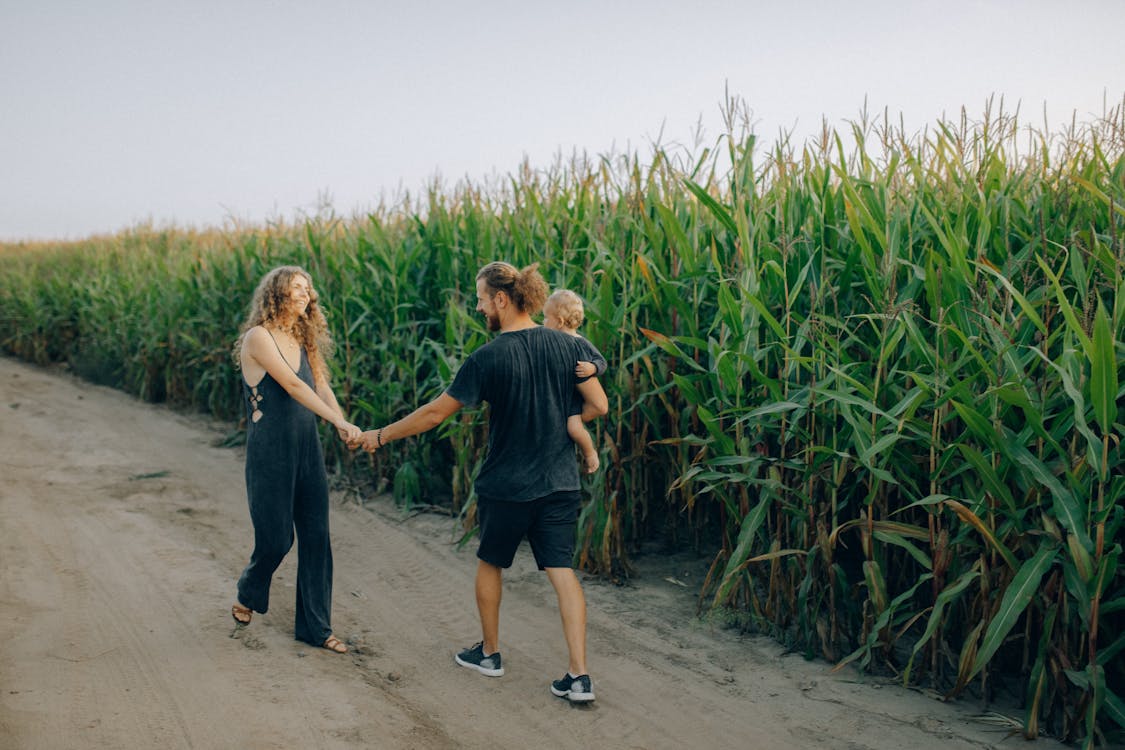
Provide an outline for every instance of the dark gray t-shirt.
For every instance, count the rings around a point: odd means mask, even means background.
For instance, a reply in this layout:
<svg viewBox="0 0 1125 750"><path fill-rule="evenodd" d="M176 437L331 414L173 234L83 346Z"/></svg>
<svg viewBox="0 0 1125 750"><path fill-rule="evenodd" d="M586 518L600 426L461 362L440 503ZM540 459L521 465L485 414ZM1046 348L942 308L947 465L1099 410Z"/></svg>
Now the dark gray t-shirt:
<svg viewBox="0 0 1125 750"><path fill-rule="evenodd" d="M540 326L503 333L471 354L461 367L446 392L467 407L487 402L490 406L487 456L474 483L480 499L526 502L560 491L580 489L574 444L566 432L566 419L576 412L572 400L578 380L574 371L577 360L587 359L587 352L574 337Z"/></svg>

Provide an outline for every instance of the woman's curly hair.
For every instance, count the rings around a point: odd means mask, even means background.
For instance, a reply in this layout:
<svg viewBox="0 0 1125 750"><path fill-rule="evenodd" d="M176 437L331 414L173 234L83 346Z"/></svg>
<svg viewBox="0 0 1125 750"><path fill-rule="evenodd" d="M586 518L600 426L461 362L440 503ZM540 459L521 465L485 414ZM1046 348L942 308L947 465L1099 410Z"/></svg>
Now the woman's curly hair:
<svg viewBox="0 0 1125 750"><path fill-rule="evenodd" d="M262 279L253 295L248 314L240 328L240 332L232 351L235 363L241 368L241 347L247 331L256 326L270 324L275 327L288 328L299 343L305 350L317 384L328 384L327 360L331 357L334 347L324 314L318 303L319 297L313 286L311 276L303 268L296 266L280 266L269 271ZM291 282L296 275L302 276L309 283L310 299L307 309L290 322L287 307Z"/></svg>

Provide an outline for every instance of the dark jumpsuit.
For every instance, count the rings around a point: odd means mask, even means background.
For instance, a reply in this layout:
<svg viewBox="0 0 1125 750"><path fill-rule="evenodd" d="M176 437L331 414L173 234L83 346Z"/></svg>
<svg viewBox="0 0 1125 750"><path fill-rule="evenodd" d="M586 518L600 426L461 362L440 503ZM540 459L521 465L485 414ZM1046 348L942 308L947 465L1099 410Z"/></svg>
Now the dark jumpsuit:
<svg viewBox="0 0 1125 750"><path fill-rule="evenodd" d="M268 611L271 578L292 545L296 528L298 556L294 638L319 646L331 635L330 618L333 567L329 533L327 477L318 433L317 416L290 396L267 372L257 386L252 387L243 379L248 428L245 473L250 514L254 529L255 545L250 560L238 582L238 599L243 605L263 614ZM311 387L316 388L304 348L297 376Z"/></svg>

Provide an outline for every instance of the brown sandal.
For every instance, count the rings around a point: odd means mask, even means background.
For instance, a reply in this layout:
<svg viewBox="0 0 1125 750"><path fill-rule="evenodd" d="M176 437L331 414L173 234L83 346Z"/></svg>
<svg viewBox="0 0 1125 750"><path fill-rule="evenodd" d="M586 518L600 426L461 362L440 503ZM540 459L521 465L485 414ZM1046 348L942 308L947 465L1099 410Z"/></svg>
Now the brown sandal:
<svg viewBox="0 0 1125 750"><path fill-rule="evenodd" d="M348 650L347 646L334 635L330 635L322 645L322 647L333 652L342 654L347 652Z"/></svg>
<svg viewBox="0 0 1125 750"><path fill-rule="evenodd" d="M235 603L232 607L231 614L236 623L240 625L247 625L251 622L253 610L243 606L239 603Z"/></svg>

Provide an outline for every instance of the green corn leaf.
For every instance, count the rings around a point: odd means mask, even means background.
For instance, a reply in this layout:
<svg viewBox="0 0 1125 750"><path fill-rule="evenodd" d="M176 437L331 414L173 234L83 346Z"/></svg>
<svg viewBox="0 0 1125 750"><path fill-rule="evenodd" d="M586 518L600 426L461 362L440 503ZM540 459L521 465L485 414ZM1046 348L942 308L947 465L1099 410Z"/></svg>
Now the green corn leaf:
<svg viewBox="0 0 1125 750"><path fill-rule="evenodd" d="M1121 553L1119 545L1115 545L1112 552L1104 555L1099 563L1097 573L1094 579L1090 584L1089 589L1090 596L1100 598L1105 593L1107 585L1115 581L1119 558Z"/></svg>
<svg viewBox="0 0 1125 750"><path fill-rule="evenodd" d="M1058 612L1058 605L1052 605L1048 610L1042 627L1035 661L1029 674L1027 696L1025 702L1027 706L1024 725L1024 733L1026 738L1031 739L1038 737L1038 721L1046 679L1045 663Z"/></svg>
<svg viewBox="0 0 1125 750"><path fill-rule="evenodd" d="M889 448L899 441L902 436L899 432L892 432L882 436L863 451L858 457L861 463L870 468L875 468L873 464L872 459L884 454Z"/></svg>
<svg viewBox="0 0 1125 750"><path fill-rule="evenodd" d="M693 181L685 179L684 184L696 197L720 222L733 235L738 235L738 229L736 224L729 211L721 205L702 187Z"/></svg>
<svg viewBox="0 0 1125 750"><path fill-rule="evenodd" d="M712 606L718 606L726 600L731 590L737 581L738 573L744 568L754 542L757 532L764 522L773 499L768 496L763 496L755 507L748 512L742 521L738 541L728 561L718 587Z"/></svg>
<svg viewBox="0 0 1125 750"><path fill-rule="evenodd" d="M1090 550L1092 546L1085 522L1085 512L1076 496L1062 485L1060 481L1052 474L1046 464L1031 454L1025 446L1018 444L1009 444L1008 451L1018 464L1024 467L1035 480L1048 488L1053 498L1052 508L1056 519L1071 533L1075 535L1086 549Z"/></svg>
<svg viewBox="0 0 1125 750"><path fill-rule="evenodd" d="M1123 632L1108 646L1098 651L1097 659L1098 663L1103 666L1115 661L1117 657L1125 647L1125 632Z"/></svg>
<svg viewBox="0 0 1125 750"><path fill-rule="evenodd" d="M677 249L678 253L682 256L685 254L690 254L690 243L680 223L672 211L667 208L663 203L657 202L655 207L661 219L661 224L673 247Z"/></svg>
<svg viewBox="0 0 1125 750"><path fill-rule="evenodd" d="M1023 563L1011 581L1005 589L999 609L990 623L974 660L970 678L976 675L990 661L1031 601L1038 590L1043 576L1055 560L1057 551L1053 545L1044 542L1034 556Z"/></svg>
<svg viewBox="0 0 1125 750"><path fill-rule="evenodd" d="M1098 663L1087 665L1087 672L1090 676L1089 681L1093 689L1088 703L1086 715L1086 731L1087 735L1084 742L1084 748L1093 748L1097 732L1097 715L1104 704L1107 692L1104 669Z"/></svg>
<svg viewBox="0 0 1125 750"><path fill-rule="evenodd" d="M1090 597L1088 579L1084 577L1078 566L1072 558L1065 558L1062 565L1063 579L1066 589L1070 596L1073 610L1077 615L1084 629L1088 629L1090 620L1092 602Z"/></svg>
<svg viewBox="0 0 1125 750"><path fill-rule="evenodd" d="M932 637L939 625L946 608L957 599L980 574L979 570L975 568L965 572L953 583L947 586L937 597L925 630L913 648L911 656L904 672L904 685L908 684L914 660L918 653Z"/></svg>
<svg viewBox="0 0 1125 750"><path fill-rule="evenodd" d="M875 538L885 543L894 545L902 548L915 560L927 570L932 570L933 564L931 558L924 552L911 542L902 536L880 530L877 530L872 533Z"/></svg>
<svg viewBox="0 0 1125 750"><path fill-rule="evenodd" d="M759 314L780 341L784 342L788 341L788 337L783 326L778 321L769 311L766 306L757 295L747 294L744 301L751 305Z"/></svg>
<svg viewBox="0 0 1125 750"><path fill-rule="evenodd" d="M1090 357L1092 345L1090 338L1086 333L1063 289L1059 275L1054 272L1041 257L1037 256L1037 260L1040 267L1049 280L1056 295L1056 300L1070 330L1080 342L1084 351Z"/></svg>
<svg viewBox="0 0 1125 750"><path fill-rule="evenodd" d="M1107 688L1105 691L1103 707L1107 716L1113 720L1119 727L1125 728L1125 703L1113 692Z"/></svg>
<svg viewBox="0 0 1125 750"><path fill-rule="evenodd" d="M948 495L939 493L932 494L893 511L890 515L895 515L915 507L928 507L941 504L944 500L953 499Z"/></svg>
<svg viewBox="0 0 1125 750"><path fill-rule="evenodd" d="M802 404L790 401L783 401L769 403L754 409L739 417L736 421L740 422L744 422L748 421L752 422L757 421L760 417L782 413L787 413L797 409L803 408Z"/></svg>
<svg viewBox="0 0 1125 750"><path fill-rule="evenodd" d="M667 353L677 357L682 361L694 369L703 372L707 371L691 357L681 350L677 344L672 338L658 332L641 327L639 330L643 335Z"/></svg>
<svg viewBox="0 0 1125 750"><path fill-rule="evenodd" d="M979 451L965 443L959 443L956 447L973 468L983 484L985 489L994 497L998 499L1014 517L1018 514L1014 499L1006 483L999 478L991 464Z"/></svg>
<svg viewBox="0 0 1125 750"><path fill-rule="evenodd" d="M1074 408L1071 414L1076 429L1086 440L1088 461L1095 467L1100 467L1101 460L1100 453L1101 444L1088 425L1086 419L1086 399L1065 364L1069 358L1066 354L1057 362L1047 357L1037 349L1030 350L1036 355L1059 376L1064 391L1070 398Z"/></svg>
<svg viewBox="0 0 1125 750"><path fill-rule="evenodd" d="M917 580L914 585L895 598L882 612L873 625L865 643L832 667L831 672L839 671L848 664L862 657L861 665L866 665L874 648L878 643L880 637L901 605L906 602L912 600L918 588L930 581L933 577L931 573L926 573Z"/></svg>
<svg viewBox="0 0 1125 750"><path fill-rule="evenodd" d="M743 309L731 290L731 285L722 280L717 286L716 293L719 308L722 314L721 318L730 329L730 335L737 339L742 339L744 335L743 314Z"/></svg>
<svg viewBox="0 0 1125 750"><path fill-rule="evenodd" d="M1114 340L1106 310L1099 299L1094 321L1092 343L1090 351L1091 373L1089 383L1091 400L1096 420L1103 434L1112 434L1117 416L1116 400L1118 391L1117 362Z"/></svg>
<svg viewBox="0 0 1125 750"><path fill-rule="evenodd" d="M975 436L986 445L995 449L1000 448L997 444L999 435L991 423L975 409L956 400L951 399L950 403Z"/></svg>
<svg viewBox="0 0 1125 750"><path fill-rule="evenodd" d="M1023 311L1027 319L1044 335L1048 335L1048 330L1033 306L992 263L985 258L981 258L975 265L994 277L1014 299Z"/></svg>
<svg viewBox="0 0 1125 750"><path fill-rule="evenodd" d="M1125 204L1122 204L1120 198L1113 199L1089 180L1075 174L1072 179L1088 191L1102 203L1107 206L1112 206L1113 210L1125 217Z"/></svg>

